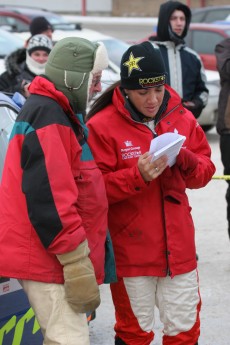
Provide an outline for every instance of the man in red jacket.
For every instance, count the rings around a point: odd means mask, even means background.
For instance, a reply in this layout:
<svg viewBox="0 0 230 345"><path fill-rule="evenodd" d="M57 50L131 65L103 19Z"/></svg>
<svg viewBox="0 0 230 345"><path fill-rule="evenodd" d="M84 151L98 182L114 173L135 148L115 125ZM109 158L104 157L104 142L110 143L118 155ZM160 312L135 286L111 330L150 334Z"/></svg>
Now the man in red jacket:
<svg viewBox="0 0 230 345"><path fill-rule="evenodd" d="M107 228L107 201L104 183L101 172L97 167L87 143L87 134L79 119L85 111L88 101L94 93L101 90L100 78L103 69L107 67L108 59L105 47L101 44L96 44L84 39L73 37L59 41L49 55L44 76L37 76L29 86L30 95L17 118L10 139L3 172L0 190L0 246L1 250L0 275L18 279L27 295L41 328L44 338L44 344L77 345L90 345L86 313L97 308L100 303L99 284L104 282L105 239Z"/></svg>

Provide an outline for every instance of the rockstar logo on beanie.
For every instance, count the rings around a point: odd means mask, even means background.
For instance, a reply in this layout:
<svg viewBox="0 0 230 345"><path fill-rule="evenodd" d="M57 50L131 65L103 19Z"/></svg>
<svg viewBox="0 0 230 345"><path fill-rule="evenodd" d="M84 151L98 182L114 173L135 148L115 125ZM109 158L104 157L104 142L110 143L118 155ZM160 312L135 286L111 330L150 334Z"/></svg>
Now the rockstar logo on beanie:
<svg viewBox="0 0 230 345"><path fill-rule="evenodd" d="M132 90L137 89L157 87L165 84L166 80L166 72L164 63L159 47L152 43L147 41L129 47L123 55L121 60L120 69L121 83L121 87Z"/></svg>
<svg viewBox="0 0 230 345"><path fill-rule="evenodd" d="M128 76L130 76L132 72L133 69L140 71L142 71L138 64L138 62L144 58L145 57L137 57L135 58L132 52L131 52L129 56L129 60L127 60L127 61L123 63L123 65L128 67Z"/></svg>

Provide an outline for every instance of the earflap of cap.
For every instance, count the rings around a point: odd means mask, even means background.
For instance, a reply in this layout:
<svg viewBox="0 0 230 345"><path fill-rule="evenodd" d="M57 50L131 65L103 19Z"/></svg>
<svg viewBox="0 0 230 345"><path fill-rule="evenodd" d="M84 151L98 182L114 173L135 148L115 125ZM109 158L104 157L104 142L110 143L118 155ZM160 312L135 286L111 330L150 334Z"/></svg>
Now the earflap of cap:
<svg viewBox="0 0 230 345"><path fill-rule="evenodd" d="M97 48L95 49L94 58L94 63L93 68L91 72L94 74L95 73L97 73L107 68L108 66L109 60L107 51L103 43L101 42L97 42L96 45Z"/></svg>
<svg viewBox="0 0 230 345"><path fill-rule="evenodd" d="M45 75L49 78L51 82L53 82L57 90L61 91L68 99L75 113L84 112L86 108L88 96L88 91L89 77L90 73L88 72L83 73L75 71L71 71L58 68L54 65L50 64L46 64L45 71Z"/></svg>

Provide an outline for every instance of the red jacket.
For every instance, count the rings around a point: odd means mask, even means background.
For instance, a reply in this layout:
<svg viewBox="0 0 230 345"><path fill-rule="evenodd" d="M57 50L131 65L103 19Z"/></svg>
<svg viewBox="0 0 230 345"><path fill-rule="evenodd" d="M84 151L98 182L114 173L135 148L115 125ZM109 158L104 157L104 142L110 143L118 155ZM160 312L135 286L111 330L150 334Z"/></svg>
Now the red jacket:
<svg viewBox="0 0 230 345"><path fill-rule="evenodd" d="M147 125L133 120L124 105L124 99L118 87L114 92L112 103L94 116L88 121L89 133L89 143L96 161L104 176L109 204L109 228L113 243L117 268L118 277L147 276L164 276L168 273L172 276L189 272L197 267L196 258L193 221L191 215L191 210L185 190L189 188L197 189L205 186L210 180L216 169L210 159L211 151L203 131L192 114L182 106L178 95L170 87L166 86L171 95L166 111L162 114L160 122L156 125L155 130L158 135L167 132L173 132L177 130L179 134L186 136L185 147L198 155L199 162L193 173L183 177L176 163L172 168L167 168L158 178L148 183L144 182L137 167L137 163L139 156L149 150L150 142L153 137L153 133Z"/></svg>
<svg viewBox="0 0 230 345"><path fill-rule="evenodd" d="M54 283L63 283L63 269L55 255L72 251L83 241L87 238L91 252L90 256L94 265L98 283L102 283L104 279L104 248L107 225L107 216L108 204L102 175L95 163L85 139L87 133L78 133L81 127L77 119L74 115L64 94L56 90L53 84L41 77L36 77L30 87L31 95L23 107L15 123L9 144L0 189L0 276Z"/></svg>

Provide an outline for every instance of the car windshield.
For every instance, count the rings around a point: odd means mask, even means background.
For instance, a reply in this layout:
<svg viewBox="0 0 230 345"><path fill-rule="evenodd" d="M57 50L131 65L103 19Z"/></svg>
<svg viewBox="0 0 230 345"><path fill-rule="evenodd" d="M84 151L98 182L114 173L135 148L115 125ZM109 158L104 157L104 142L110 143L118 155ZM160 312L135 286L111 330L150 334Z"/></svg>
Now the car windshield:
<svg viewBox="0 0 230 345"><path fill-rule="evenodd" d="M101 39L100 42L101 40L104 44L108 52L109 58L115 65L120 66L120 64L121 58L124 52L128 49L130 45L125 42L122 41L117 39L112 38L110 39Z"/></svg>
<svg viewBox="0 0 230 345"><path fill-rule="evenodd" d="M6 31L2 30L0 30L0 58L4 58L5 56L9 54L15 50L19 48L22 48L24 44L24 41L18 37Z"/></svg>
<svg viewBox="0 0 230 345"><path fill-rule="evenodd" d="M209 9L207 9L207 11L203 10L199 11L200 10L194 10L194 12L192 14L192 22L203 22L210 23L219 20L225 20L228 16L230 13L230 8L223 8L219 7L221 8Z"/></svg>

